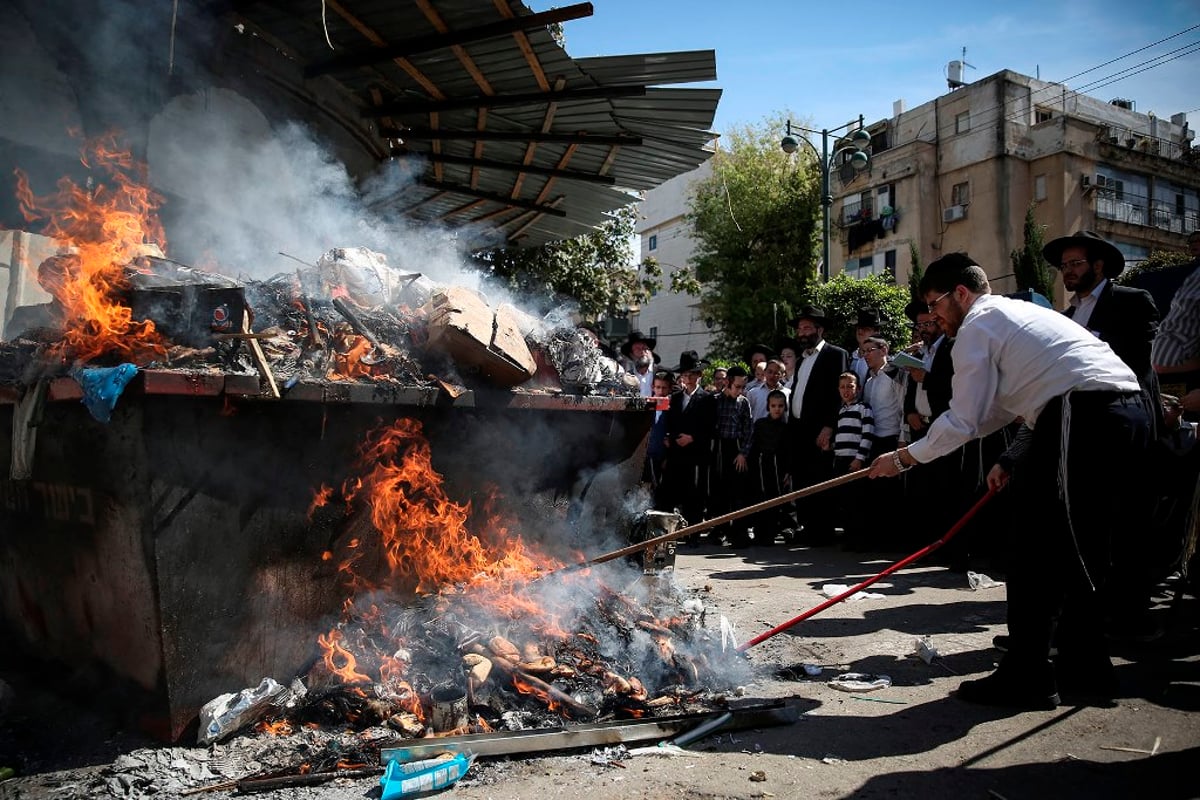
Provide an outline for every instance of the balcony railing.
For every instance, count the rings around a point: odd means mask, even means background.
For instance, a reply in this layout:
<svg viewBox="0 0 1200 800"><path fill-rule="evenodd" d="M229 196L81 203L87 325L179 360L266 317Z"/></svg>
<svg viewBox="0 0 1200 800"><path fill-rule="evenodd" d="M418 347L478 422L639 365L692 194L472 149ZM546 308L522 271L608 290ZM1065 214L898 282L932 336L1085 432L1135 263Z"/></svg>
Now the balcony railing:
<svg viewBox="0 0 1200 800"><path fill-rule="evenodd" d="M843 208L841 222L843 226L847 226L857 224L865 220L873 218L874 214L873 201L869 200L865 204L861 201L855 203L845 204Z"/></svg>
<svg viewBox="0 0 1200 800"><path fill-rule="evenodd" d="M1193 209L1186 209L1181 214L1174 203L1160 200L1149 200L1145 197L1126 193L1118 194L1110 190L1100 190L1096 198L1096 218L1111 220L1133 225L1153 227L1180 234L1189 232L1200 227L1200 212Z"/></svg>

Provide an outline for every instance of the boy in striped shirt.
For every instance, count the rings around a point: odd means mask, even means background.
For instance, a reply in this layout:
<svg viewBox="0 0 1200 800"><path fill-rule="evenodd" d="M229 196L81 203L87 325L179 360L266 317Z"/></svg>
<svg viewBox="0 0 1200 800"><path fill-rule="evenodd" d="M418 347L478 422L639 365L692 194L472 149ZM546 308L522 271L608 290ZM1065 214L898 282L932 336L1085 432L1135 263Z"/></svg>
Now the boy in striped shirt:
<svg viewBox="0 0 1200 800"><path fill-rule="evenodd" d="M870 406L865 402L858 400L859 384L857 374L848 370L840 375L838 388L842 401L833 442L835 475L843 475L860 469L867 463L875 440L873 415ZM839 526L843 532L843 545L845 549L854 550L862 549L862 533L857 522L863 516L859 510L864 499L860 490L852 484L838 489L833 501L837 510Z"/></svg>
<svg viewBox="0 0 1200 800"><path fill-rule="evenodd" d="M833 443L835 474L842 475L862 468L868 460L874 441L874 426L871 408L865 403L857 400L858 390L858 379L856 374L848 371L841 374L838 385L839 393L843 402L839 414Z"/></svg>

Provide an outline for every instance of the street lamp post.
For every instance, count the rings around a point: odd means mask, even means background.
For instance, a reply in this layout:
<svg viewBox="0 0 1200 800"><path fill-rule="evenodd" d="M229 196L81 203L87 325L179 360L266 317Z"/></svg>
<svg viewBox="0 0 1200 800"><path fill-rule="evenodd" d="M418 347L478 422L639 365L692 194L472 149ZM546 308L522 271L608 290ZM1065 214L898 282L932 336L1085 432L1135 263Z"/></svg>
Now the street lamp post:
<svg viewBox="0 0 1200 800"><path fill-rule="evenodd" d="M822 178L821 201L823 212L821 277L824 283L829 280L830 236L831 225L830 212L833 201L830 184L830 175L834 162L839 155L848 152L852 153L850 163L857 172L869 167L871 135L865 130L864 119L861 114L857 121L858 128L850 135L850 143L829 153L829 135L854 125L853 121L834 129L812 130L786 121L786 136L781 140L781 148L785 153L792 154L798 150L801 141L809 146L818 160ZM822 135L822 146L819 153L808 137L793 135L793 129L799 132Z"/></svg>

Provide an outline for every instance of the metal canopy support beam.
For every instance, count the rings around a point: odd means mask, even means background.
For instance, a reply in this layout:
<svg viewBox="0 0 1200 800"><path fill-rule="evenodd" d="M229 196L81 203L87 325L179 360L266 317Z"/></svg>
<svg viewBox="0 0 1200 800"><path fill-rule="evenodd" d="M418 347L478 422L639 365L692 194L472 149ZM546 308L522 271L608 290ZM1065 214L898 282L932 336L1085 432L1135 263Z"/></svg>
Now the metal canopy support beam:
<svg viewBox="0 0 1200 800"><path fill-rule="evenodd" d="M311 64L304 69L305 78L312 78L330 73L368 66L414 55L482 40L499 37L527 30L591 16L593 12L592 3L580 3L573 5L454 31L447 30L434 34L416 37L371 51L351 54Z"/></svg>
<svg viewBox="0 0 1200 800"><path fill-rule="evenodd" d="M591 134L584 132L552 132L546 133L538 132L470 130L381 127L378 132L381 137L415 141L442 140L528 141L542 143L561 143L585 145L622 146L638 146L643 144L642 137L624 134Z"/></svg>
<svg viewBox="0 0 1200 800"><path fill-rule="evenodd" d="M512 35L527 62L541 90L548 91L550 86L544 71L525 32L520 30ZM507 0L494 0L494 4L501 16L511 20L515 15Z"/></svg>
<svg viewBox="0 0 1200 800"><path fill-rule="evenodd" d="M559 217L567 217L566 212L546 205L540 205L531 201L517 199L460 185L436 181L428 179L423 179L420 184L437 190L490 200L505 206L525 208Z"/></svg>
<svg viewBox="0 0 1200 800"><path fill-rule="evenodd" d="M435 163L444 163L534 174L614 186L616 180L610 176L557 168L515 163L490 159L477 159L469 157L434 153L421 153L416 155Z"/></svg>
<svg viewBox="0 0 1200 800"><path fill-rule="evenodd" d="M364 23L340 4L337 0L324 0L331 9L342 18L376 47L386 47L387 43L378 33ZM436 84L407 59L402 57L397 57L391 60L433 97L440 100L446 97Z"/></svg>
<svg viewBox="0 0 1200 800"><path fill-rule="evenodd" d="M626 97L643 97L646 93L646 86L618 86L614 87L591 87L544 92L520 93L507 95L458 97L439 100L406 100L389 103L373 108L364 109L360 115L365 118L376 118L388 116L470 108L534 105L597 99L610 99Z"/></svg>

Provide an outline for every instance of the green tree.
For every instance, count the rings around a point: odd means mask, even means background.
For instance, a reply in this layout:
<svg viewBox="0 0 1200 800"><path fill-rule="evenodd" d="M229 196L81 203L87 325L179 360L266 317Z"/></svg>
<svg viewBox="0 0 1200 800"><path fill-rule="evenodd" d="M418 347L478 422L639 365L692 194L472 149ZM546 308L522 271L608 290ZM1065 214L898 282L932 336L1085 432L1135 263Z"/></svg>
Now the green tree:
<svg viewBox="0 0 1200 800"><path fill-rule="evenodd" d="M1053 298L1054 284L1054 276L1050 267L1042 255L1045 226L1037 223L1034 216L1035 205L1031 203L1027 210L1024 223L1024 248L1012 251L1010 256L1014 276L1019 290L1033 290L1048 298Z"/></svg>
<svg viewBox="0 0 1200 800"><path fill-rule="evenodd" d="M620 312L644 302L661 287L662 270L653 258L637 264L631 244L636 216L636 207L629 206L612 213L611 219L591 233L535 248L505 248L483 252L475 256L476 266L494 282L547 308L568 298L577 302L582 315L589 319Z"/></svg>
<svg viewBox="0 0 1200 800"><path fill-rule="evenodd" d="M881 335L887 339L891 348L907 345L910 341L908 321L904 314L905 305L912 299L908 287L897 286L891 276L884 274L858 279L840 273L825 284L817 286L813 293L813 302L825 309L828 321L825 331L826 340L852 350L857 348L854 326L859 309L872 308L877 309L883 322Z"/></svg>
<svg viewBox="0 0 1200 800"><path fill-rule="evenodd" d="M1136 264L1128 267L1114 281L1123 285L1134 285L1138 276L1191 262L1191 257L1189 253L1181 251L1171 251L1157 250L1151 252L1146 259ZM1166 314L1165 310L1159 309L1161 313Z"/></svg>
<svg viewBox="0 0 1200 800"><path fill-rule="evenodd" d="M786 332L786 321L806 300L815 281L820 208L818 167L814 156L806 147L788 156L779 146L784 116L775 116L756 125L737 128L727 133L712 160L712 176L695 184L687 218L697 245L689 270L678 270L672 288L689 279L699 283L701 313L719 329L710 355L729 356L740 353L743 346L756 341L772 342Z"/></svg>
<svg viewBox="0 0 1200 800"><path fill-rule="evenodd" d="M921 259L919 250L915 242L910 241L909 245L910 253L910 261L911 265L909 275L908 284L912 300L919 300L923 300L920 290L920 285L923 275L923 265Z"/></svg>

